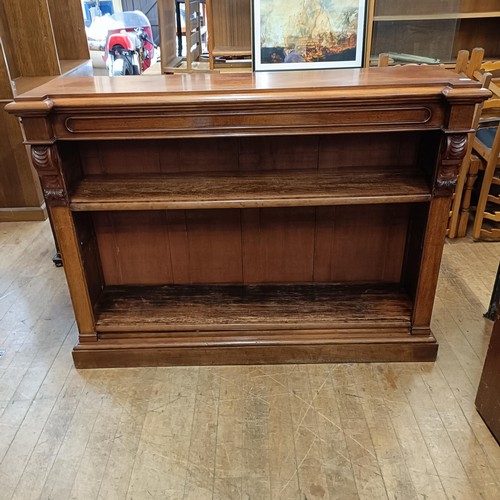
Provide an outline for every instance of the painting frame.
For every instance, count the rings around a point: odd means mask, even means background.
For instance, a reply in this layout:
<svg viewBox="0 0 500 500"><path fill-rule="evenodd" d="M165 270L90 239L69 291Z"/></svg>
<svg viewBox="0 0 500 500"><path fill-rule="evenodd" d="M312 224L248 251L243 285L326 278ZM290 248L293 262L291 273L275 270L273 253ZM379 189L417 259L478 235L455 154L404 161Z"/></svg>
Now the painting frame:
<svg viewBox="0 0 500 500"><path fill-rule="evenodd" d="M366 30L367 0L252 0L252 64L254 72L350 68L359 68L363 66Z"/></svg>

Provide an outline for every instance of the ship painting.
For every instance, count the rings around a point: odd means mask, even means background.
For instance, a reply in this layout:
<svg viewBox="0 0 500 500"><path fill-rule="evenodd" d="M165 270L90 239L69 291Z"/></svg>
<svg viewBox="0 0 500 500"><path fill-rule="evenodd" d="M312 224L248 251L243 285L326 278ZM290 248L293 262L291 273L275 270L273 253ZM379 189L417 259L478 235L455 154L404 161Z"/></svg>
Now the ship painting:
<svg viewBox="0 0 500 500"><path fill-rule="evenodd" d="M253 18L254 26L254 67L256 71L263 70L311 69L327 68L361 67L364 28L365 2L358 0L254 0Z"/></svg>

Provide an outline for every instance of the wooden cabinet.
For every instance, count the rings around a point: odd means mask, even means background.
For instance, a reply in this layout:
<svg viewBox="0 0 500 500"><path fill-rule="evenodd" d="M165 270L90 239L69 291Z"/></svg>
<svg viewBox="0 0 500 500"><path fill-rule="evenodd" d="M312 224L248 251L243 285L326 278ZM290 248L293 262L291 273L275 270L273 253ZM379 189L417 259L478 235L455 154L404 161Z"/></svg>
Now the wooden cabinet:
<svg viewBox="0 0 500 500"><path fill-rule="evenodd" d="M500 380L498 374L498 369L500 361L500 308L497 313L491 336L488 350L486 356L476 398L475 403L478 411L484 420L496 440L500 443Z"/></svg>
<svg viewBox="0 0 500 500"><path fill-rule="evenodd" d="M250 57L252 52L251 45L252 36L251 29L251 7L250 0L207 0L208 45L210 69L214 69L216 65L216 58L227 56L242 59L246 57Z"/></svg>
<svg viewBox="0 0 500 500"><path fill-rule="evenodd" d="M138 79L57 79L16 99L7 110L21 118L59 241L80 334L73 358L78 367L178 364L220 364L289 362L434 360L438 347L429 327L454 182L463 156L475 105L488 96L479 84L436 67L394 67L362 70L226 75L193 74Z"/></svg>
<svg viewBox="0 0 500 500"><path fill-rule="evenodd" d="M2 110L4 106L13 100L15 96L56 76L69 73L78 74L92 74L80 0L72 0L63 2L30 0L22 2L15 0L6 0L0 3L0 221L17 220L43 220L47 216L44 202L36 174L33 170L23 142L22 132L17 121Z"/></svg>
<svg viewBox="0 0 500 500"><path fill-rule="evenodd" d="M372 0L370 4L368 39L365 64L368 65L370 58L375 61L381 53L398 53L394 57L396 63L418 62L400 55L421 56L437 60L444 64L454 62L459 50L470 50L475 47L483 47L487 58L500 58L500 41L498 34L500 27L500 0L425 0L416 2L412 0L400 0L396 2L389 0Z"/></svg>
<svg viewBox="0 0 500 500"><path fill-rule="evenodd" d="M161 67L162 73L168 73L181 64L182 60L181 54L178 54L178 49L177 45L178 41L180 26L177 26L176 13L176 9L178 5L175 0L158 0L157 4L159 25L160 43Z"/></svg>

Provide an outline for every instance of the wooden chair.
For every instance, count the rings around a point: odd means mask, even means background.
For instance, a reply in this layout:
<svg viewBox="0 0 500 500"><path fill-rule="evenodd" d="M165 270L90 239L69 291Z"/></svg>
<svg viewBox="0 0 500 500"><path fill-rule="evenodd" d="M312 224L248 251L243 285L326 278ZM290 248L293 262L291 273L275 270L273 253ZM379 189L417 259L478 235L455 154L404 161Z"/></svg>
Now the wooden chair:
<svg viewBox="0 0 500 500"><path fill-rule="evenodd" d="M473 146L475 137L475 133L471 133L469 137L468 147L458 175L457 184L451 206L449 223L447 235L451 238L466 236L470 210L472 190L482 163L481 159L473 154ZM490 83L491 74L485 72L482 68L484 53L483 48L476 48L470 53L466 50L462 50L458 52L454 71L467 77L475 79L481 82L483 87L487 87ZM475 110L472 127L473 129L477 129L481 116L483 105L478 105ZM391 62L389 54L379 54L378 67L387 67Z"/></svg>
<svg viewBox="0 0 500 500"><path fill-rule="evenodd" d="M192 69L193 65L193 62L199 61L202 53L202 40L201 31L202 27L201 16L201 2L198 0L185 0L185 21L186 27L185 31L186 39L186 67L188 71Z"/></svg>
<svg viewBox="0 0 500 500"><path fill-rule="evenodd" d="M191 73L195 71L204 71L200 68L196 68L193 63L200 61L202 53L202 35L203 31L202 10L202 4L205 4L205 0L175 0L175 9L178 56L173 60L173 64L162 66L162 73ZM182 55L182 41L184 35L186 42L186 58L185 56L186 65L180 66L183 60ZM181 26L180 4L184 4L185 20L185 26ZM167 3L167 0L162 0L162 4Z"/></svg>
<svg viewBox="0 0 500 500"><path fill-rule="evenodd" d="M490 78L488 86L493 95L483 105L479 126L473 142L473 150L484 161L484 173L480 189L472 233L473 239L489 239L500 240L500 84L500 79ZM494 63L485 63L482 68L487 68L491 71L500 70L500 62Z"/></svg>
<svg viewBox="0 0 500 500"><path fill-rule="evenodd" d="M477 172L480 166L480 161L471 162L473 145L475 134L471 133L469 137L467 150L459 172L457 182L450 212L450 217L448 231L448 238L462 237L466 235L470 209L470 197L473 184L477 176ZM470 54L468 50L462 50L458 52L455 67L455 71L460 74L481 81L483 86L488 86L489 82L489 76L480 71L485 51L481 48L474 48ZM473 119L472 128L477 129L481 117L482 105L477 105L475 111Z"/></svg>

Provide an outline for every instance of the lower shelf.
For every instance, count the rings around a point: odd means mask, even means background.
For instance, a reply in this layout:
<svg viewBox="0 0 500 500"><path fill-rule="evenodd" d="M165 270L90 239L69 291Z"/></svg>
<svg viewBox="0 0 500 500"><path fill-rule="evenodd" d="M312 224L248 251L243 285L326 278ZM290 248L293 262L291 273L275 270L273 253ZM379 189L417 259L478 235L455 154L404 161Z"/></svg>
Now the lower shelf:
<svg viewBox="0 0 500 500"><path fill-rule="evenodd" d="M437 344L432 335L411 335L411 300L397 285L363 284L348 285L316 284L295 285L188 285L109 287L105 289L96 307L96 342L81 342L74 350L75 365L80 368L130 366L295 363L306 362L427 361L436 359Z"/></svg>
<svg viewBox="0 0 500 500"><path fill-rule="evenodd" d="M105 289L97 306L97 331L101 333L110 332L180 332L184 331L209 332L213 331L310 330L324 329L368 332L375 328L382 328L386 331L409 332L411 309L411 301L398 285L360 284L351 285L327 284L296 284L292 285L173 285L161 286L109 287Z"/></svg>

